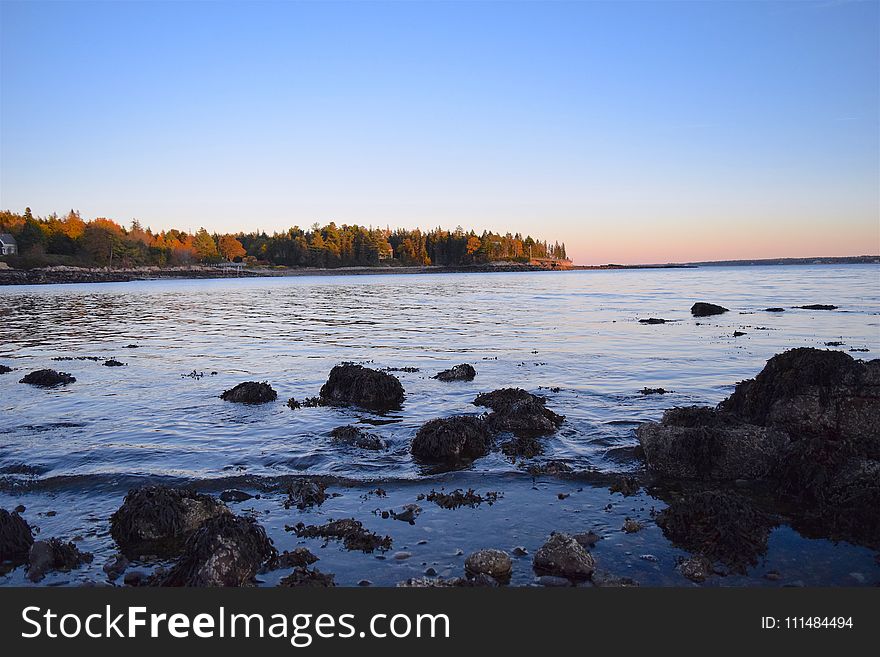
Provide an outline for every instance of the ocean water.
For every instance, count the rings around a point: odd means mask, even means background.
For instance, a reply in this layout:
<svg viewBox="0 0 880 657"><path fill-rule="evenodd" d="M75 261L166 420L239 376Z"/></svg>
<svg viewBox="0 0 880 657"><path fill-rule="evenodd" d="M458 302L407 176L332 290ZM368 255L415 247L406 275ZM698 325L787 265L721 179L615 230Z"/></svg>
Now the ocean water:
<svg viewBox="0 0 880 657"><path fill-rule="evenodd" d="M650 521L650 508L664 505L645 492L629 499L575 479L534 478L497 452L456 473L433 474L412 460L407 446L419 426L431 418L483 411L471 403L479 392L513 386L546 395L549 407L567 418L557 434L546 439L543 460L562 460L578 472L605 474L637 472L644 466L634 455L636 427L672 406L716 403L728 395L737 381L754 376L770 356L800 345L851 351L855 358L873 358L880 350L880 265L751 267L527 273L299 277L0 287L0 363L16 369L0 377L0 507L27 506L25 517L45 535L74 538L97 556L93 567L47 578L46 584L101 580L100 565L114 551L106 520L130 487L153 480L190 485L211 492L233 486L264 494L235 508L259 516L280 548L299 543L283 526L297 522L296 512L280 508L284 480L297 474L338 477L340 496L305 514L309 523L350 515L395 538L395 551L406 545L412 557L378 560L372 555L351 555L333 543L322 549L320 567L337 573L338 582L350 585L364 578L385 586L421 573L429 563L452 575L461 574L459 549L523 545L532 551L555 529L605 528L608 537L596 551L614 570L647 584L690 584L674 572L674 560L682 555ZM761 574L782 558L794 583L859 584L880 579L874 555L865 548L804 537L784 525L773 532L766 560L747 576L717 577L717 584L771 584ZM286 399L316 396L331 367L346 360L378 368L418 368L418 372L395 372L407 392L403 409L383 415L342 408L287 408ZM448 511L420 501L425 511L413 527L373 512L413 501L416 494L442 487L504 491L497 505ZM377 453L333 443L327 433L343 424L364 425L387 440L390 449ZM278 393L278 402L255 407L226 403L218 395L246 380L268 381ZM75 384L48 391L18 383L25 372L48 367L74 374ZM479 373L472 382L441 382L430 377L457 363L471 363ZM695 301L719 302L731 312L697 320L688 311ZM466 536L486 522L496 527L500 545L480 545ZM644 517L648 529L629 537L617 531L624 515ZM525 561L515 569L514 583L529 584L534 578ZM835 304L835 312L794 309L812 303ZM23 583L22 568L0 577L0 583ZM640 395L644 386L671 390L667 395ZM672 320L659 326L638 323L648 316ZM390 493L386 499L366 494L379 484ZM103 367L102 360L114 357L125 367ZM782 314L763 311L771 305L787 308ZM424 531L433 539L415 549ZM88 356L101 360L52 360Z"/></svg>

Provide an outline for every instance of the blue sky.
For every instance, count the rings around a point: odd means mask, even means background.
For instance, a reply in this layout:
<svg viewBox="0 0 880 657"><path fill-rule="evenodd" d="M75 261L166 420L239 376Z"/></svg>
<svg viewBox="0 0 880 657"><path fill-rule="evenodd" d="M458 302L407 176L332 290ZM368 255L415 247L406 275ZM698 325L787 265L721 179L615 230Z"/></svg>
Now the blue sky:
<svg viewBox="0 0 880 657"><path fill-rule="evenodd" d="M578 262L653 262L742 257L841 255L880 252L880 15L878 2L720 2L422 3L3 2L0 28L0 206L43 214L77 208L85 217L106 216L127 223L134 216L153 228L268 231L317 222L507 230L564 240Z"/></svg>

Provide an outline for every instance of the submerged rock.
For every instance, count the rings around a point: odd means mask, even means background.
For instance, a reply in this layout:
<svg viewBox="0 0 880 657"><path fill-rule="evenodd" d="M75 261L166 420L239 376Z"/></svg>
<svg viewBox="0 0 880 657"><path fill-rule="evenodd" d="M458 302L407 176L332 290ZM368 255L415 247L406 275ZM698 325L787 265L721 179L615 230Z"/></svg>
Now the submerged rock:
<svg viewBox="0 0 880 657"><path fill-rule="evenodd" d="M814 310L835 310L838 308L836 305L824 304L809 304L811 305L798 306L797 308L801 309Z"/></svg>
<svg viewBox="0 0 880 657"><path fill-rule="evenodd" d="M455 509L464 506L475 508L484 502L490 506L496 502L502 495L498 492L490 491L483 495L477 494L473 488L466 490L456 489L449 493L439 492L433 490L426 496L426 500L432 502L445 509Z"/></svg>
<svg viewBox="0 0 880 657"><path fill-rule="evenodd" d="M37 541L31 546L28 559L27 576L33 583L42 580L48 572L61 571L67 572L93 560L93 554L85 552L80 552L73 542L66 543L56 538Z"/></svg>
<svg viewBox="0 0 880 657"><path fill-rule="evenodd" d="M639 323L644 324L650 325L665 324L668 320L661 318L650 317L650 318L639 319Z"/></svg>
<svg viewBox="0 0 880 657"><path fill-rule="evenodd" d="M397 584L398 588L433 588L486 587L494 587L498 585L494 579L484 574L480 574L473 577L457 577L448 579L431 577L411 578Z"/></svg>
<svg viewBox="0 0 880 657"><path fill-rule="evenodd" d="M298 547L291 551L285 551L279 554L275 560L270 564L271 569L275 569L288 567L297 568L306 567L316 562L320 559L305 547Z"/></svg>
<svg viewBox="0 0 880 657"><path fill-rule="evenodd" d="M304 567L296 567L291 574L280 580L279 587L316 587L323 588L336 586L334 574L326 574L317 569L311 569Z"/></svg>
<svg viewBox="0 0 880 657"><path fill-rule="evenodd" d="M303 523L298 523L293 529L297 536L310 538L319 537L331 539L342 540L346 550L359 550L369 554L376 550L386 551L392 548L392 539L388 536L382 537L364 528L360 521L351 518L333 521L319 526L311 525L307 526Z"/></svg>
<svg viewBox="0 0 880 657"><path fill-rule="evenodd" d="M533 568L537 574L564 577L569 579L580 580L588 579L595 569L595 563L591 554L585 550L579 542L571 536L563 533L555 533L549 539L535 554L533 562Z"/></svg>
<svg viewBox="0 0 880 657"><path fill-rule="evenodd" d="M375 434L368 432L358 427L349 425L334 428L331 432L331 436L335 441L363 449L372 450L376 451L386 449L387 446L384 440Z"/></svg>
<svg viewBox="0 0 880 657"><path fill-rule="evenodd" d="M0 374L5 374L13 371L12 368L2 364L0 364Z"/></svg>
<svg viewBox="0 0 880 657"><path fill-rule="evenodd" d="M163 586L212 587L239 587L249 585L264 563L272 561L277 555L275 548L263 529L254 519L241 517L230 514L224 514L209 519L187 540L181 557L167 573L154 578L151 584Z"/></svg>
<svg viewBox="0 0 880 657"><path fill-rule="evenodd" d="M493 410L485 419L487 427L494 432L509 432L521 437L538 436L552 434L562 423L565 417L555 413L546 407L546 398L528 392L517 388L508 388L480 394L473 400L475 405L488 407Z"/></svg>
<svg viewBox="0 0 880 657"><path fill-rule="evenodd" d="M448 418L438 418L425 423L418 431L411 444L411 451L414 456L425 461L454 463L472 460L488 454L491 442L491 438L482 419L472 416L453 416Z"/></svg>
<svg viewBox="0 0 880 657"><path fill-rule="evenodd" d="M700 556L696 556L684 560L679 564L678 569L681 574L688 579L695 582L700 583L704 581L712 574L712 564L706 557Z"/></svg>
<svg viewBox="0 0 880 657"><path fill-rule="evenodd" d="M320 398L328 404L354 405L377 411L385 411L400 408L405 398L404 390L398 379L391 374L354 364L342 364L332 368L328 380L320 389Z"/></svg>
<svg viewBox="0 0 880 657"><path fill-rule="evenodd" d="M657 388L651 388L645 387L638 392L643 395L647 395L658 394L663 395L671 392L661 387Z"/></svg>
<svg viewBox="0 0 880 657"><path fill-rule="evenodd" d="M288 487L287 492L288 496L284 503L285 508L295 507L301 510L311 506L320 506L327 498L326 490L327 486L322 482L307 478L295 482Z"/></svg>
<svg viewBox="0 0 880 657"><path fill-rule="evenodd" d="M691 314L695 317L702 317L722 314L729 311L728 309L716 304L701 302L697 302L690 308Z"/></svg>
<svg viewBox="0 0 880 657"><path fill-rule="evenodd" d="M766 312L775 312L773 313L785 312L785 309L781 307L770 307L763 310Z"/></svg>
<svg viewBox="0 0 880 657"><path fill-rule="evenodd" d="M222 492L219 497L222 502L241 502L249 500L253 498L253 495L237 489L229 489Z"/></svg>
<svg viewBox="0 0 880 657"><path fill-rule="evenodd" d="M52 387L69 384L75 382L76 378L69 374L51 369L43 369L28 373L19 382L41 387Z"/></svg>
<svg viewBox="0 0 880 657"><path fill-rule="evenodd" d="M251 404L261 404L271 402L277 400L277 394L268 383L262 382L249 382L240 383L231 389L224 392L220 396L223 400L236 403Z"/></svg>
<svg viewBox="0 0 880 657"><path fill-rule="evenodd" d="M27 560L30 549L34 542L33 534L27 522L16 512L11 513L4 509L0 509L0 562L7 561L15 563L22 563Z"/></svg>
<svg viewBox="0 0 880 657"><path fill-rule="evenodd" d="M102 569L107 575L108 580L115 581L127 569L130 564L129 560L123 554L116 554L105 562Z"/></svg>
<svg viewBox="0 0 880 657"><path fill-rule="evenodd" d="M111 367L120 367L125 366L125 363L123 363L115 359L110 359L106 360L103 364L104 366Z"/></svg>
<svg viewBox="0 0 880 657"><path fill-rule="evenodd" d="M470 554L465 561L465 567L466 573L470 576L487 575L502 583L509 581L512 570L512 561L509 555L504 551L496 549L483 549Z"/></svg>
<svg viewBox="0 0 880 657"><path fill-rule="evenodd" d="M221 503L208 496L185 489L155 485L132 490L126 496L122 506L110 517L110 533L124 554L131 559L147 555L164 557L177 556L187 540L203 522L214 517L229 514L229 510Z"/></svg>
<svg viewBox="0 0 880 657"><path fill-rule="evenodd" d="M543 454L543 444L534 436L520 437L522 436L514 436L513 438L500 444L501 451L507 456L513 458L533 458Z"/></svg>
<svg viewBox="0 0 880 657"><path fill-rule="evenodd" d="M768 428L746 423L732 415L712 408L695 406L666 410L660 423L644 423L636 431L649 467L663 475L678 478L717 479L754 479L768 476L778 463L783 448L790 440L784 433Z"/></svg>
<svg viewBox="0 0 880 657"><path fill-rule="evenodd" d="M476 370L469 364L461 364L455 366L450 369L445 370L438 373L432 378L444 381L470 381L474 379L476 375Z"/></svg>

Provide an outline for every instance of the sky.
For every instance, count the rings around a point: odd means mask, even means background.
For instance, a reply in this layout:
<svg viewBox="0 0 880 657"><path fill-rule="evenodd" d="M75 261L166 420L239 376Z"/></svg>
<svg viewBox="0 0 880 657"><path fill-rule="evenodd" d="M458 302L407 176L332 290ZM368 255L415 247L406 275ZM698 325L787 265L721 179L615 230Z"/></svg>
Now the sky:
<svg viewBox="0 0 880 657"><path fill-rule="evenodd" d="M86 219L103 215L127 224L133 217L154 229L271 231L326 222L399 227L492 229L565 242L571 259L583 264L675 262L746 258L880 254L880 1L707 2L239 2L1 2L0 14L0 207L43 215L77 208Z"/></svg>

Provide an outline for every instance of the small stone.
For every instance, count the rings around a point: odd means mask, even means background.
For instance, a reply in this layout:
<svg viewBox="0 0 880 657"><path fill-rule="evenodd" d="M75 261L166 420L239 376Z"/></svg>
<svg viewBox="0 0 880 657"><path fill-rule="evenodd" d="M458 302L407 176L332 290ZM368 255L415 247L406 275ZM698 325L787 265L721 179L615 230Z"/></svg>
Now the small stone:
<svg viewBox="0 0 880 657"><path fill-rule="evenodd" d="M712 564L704 557L696 556L682 561L679 566L679 570L683 576L692 581L699 583L704 581L712 572Z"/></svg>
<svg viewBox="0 0 880 657"><path fill-rule="evenodd" d="M626 518L622 528L623 531L628 534L636 533L643 529L643 525L639 522L630 518Z"/></svg>
<svg viewBox="0 0 880 657"><path fill-rule="evenodd" d="M473 553L468 556L465 562L465 569L468 575L474 576L482 574L488 575L499 581L509 580L512 569L512 563L509 555L505 551L494 549L484 549Z"/></svg>

